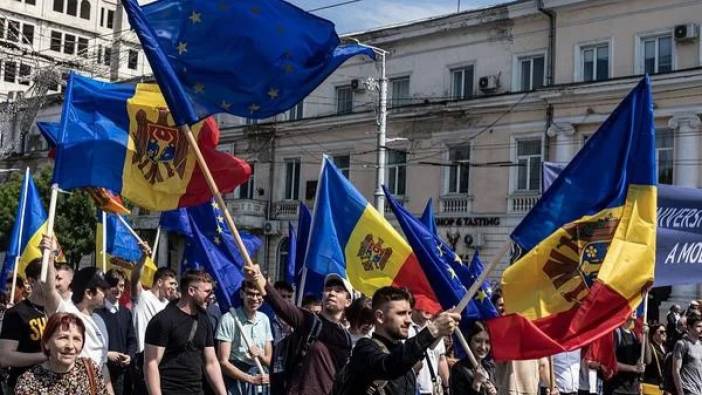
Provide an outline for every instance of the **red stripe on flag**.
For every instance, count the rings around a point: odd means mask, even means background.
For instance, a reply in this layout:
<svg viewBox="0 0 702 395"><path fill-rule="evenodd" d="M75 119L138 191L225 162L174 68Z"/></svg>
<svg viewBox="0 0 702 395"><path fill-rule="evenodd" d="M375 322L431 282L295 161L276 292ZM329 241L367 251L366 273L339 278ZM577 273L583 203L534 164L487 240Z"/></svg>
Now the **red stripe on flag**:
<svg viewBox="0 0 702 395"><path fill-rule="evenodd" d="M594 285L585 299L570 310L537 320L532 321L518 314L511 314L486 321L492 340L492 354L497 361L534 359L579 348L590 343L620 326L632 312L627 300L613 289L598 281Z"/></svg>
<svg viewBox="0 0 702 395"><path fill-rule="evenodd" d="M392 285L398 287L407 287L412 292L415 299L415 306L427 312L434 314L440 312L442 308L438 301L437 297L433 290L414 253L411 253L394 278Z"/></svg>

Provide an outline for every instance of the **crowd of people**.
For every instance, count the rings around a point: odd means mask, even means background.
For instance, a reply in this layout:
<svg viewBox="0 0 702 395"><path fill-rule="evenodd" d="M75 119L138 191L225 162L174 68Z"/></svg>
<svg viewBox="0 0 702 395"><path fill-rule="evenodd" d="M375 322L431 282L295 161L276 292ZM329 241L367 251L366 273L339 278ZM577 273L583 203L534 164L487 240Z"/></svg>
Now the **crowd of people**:
<svg viewBox="0 0 702 395"><path fill-rule="evenodd" d="M239 291L240 305L222 314L212 291L216 285L205 271L189 270L179 276L170 268L158 268L148 289L140 282L143 261L128 275L116 268L104 274L92 266L74 272L69 265L50 263L46 282L41 282L41 259L30 262L17 282L13 305L5 311L0 332L0 366L5 374L1 381L3 394L106 394L329 395L351 394L414 395L418 394L521 395L602 395L629 394L658 395L702 395L702 318L698 301L693 301L684 311L677 305L672 306L665 323L651 323L645 348L641 346L641 336L635 331L635 314L611 335L617 368L609 372L584 349L566 352L537 360L496 362L491 359L491 342L509 339L492 339L484 323L477 321L460 326L460 316L450 311L431 314L425 301L416 298L406 289L389 286L378 289L373 295L358 297L347 280L332 273L325 278L322 295L306 295L300 306L294 305L294 287L284 282L270 283L257 266L245 267L245 279ZM470 358L454 340L455 331L461 331L474 358ZM56 242L45 237L41 247L56 253ZM502 298L498 290L491 296L496 307L502 312Z"/></svg>

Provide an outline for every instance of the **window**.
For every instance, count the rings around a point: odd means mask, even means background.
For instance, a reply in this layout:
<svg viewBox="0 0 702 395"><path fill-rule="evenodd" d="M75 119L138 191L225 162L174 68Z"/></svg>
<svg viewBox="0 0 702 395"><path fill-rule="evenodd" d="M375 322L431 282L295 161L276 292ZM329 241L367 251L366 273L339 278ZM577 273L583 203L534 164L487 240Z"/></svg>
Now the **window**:
<svg viewBox="0 0 702 395"><path fill-rule="evenodd" d="M283 237L279 244L278 251L278 270L277 279L286 279L287 273L287 268L289 255L290 245L288 237Z"/></svg>
<svg viewBox="0 0 702 395"><path fill-rule="evenodd" d="M67 0L67 7L66 12L68 15L77 16L78 6L78 0Z"/></svg>
<svg viewBox="0 0 702 395"><path fill-rule="evenodd" d="M8 20L8 21L7 41L16 42L20 41L19 40L20 28L20 24L18 21Z"/></svg>
<svg viewBox="0 0 702 395"><path fill-rule="evenodd" d="M255 167L254 163L250 163L251 171L251 175L249 179L245 183L240 185L237 190L237 198L242 199L254 199L254 188L255 184L254 180L255 172Z"/></svg>
<svg viewBox="0 0 702 395"><path fill-rule="evenodd" d="M609 44L607 43L591 46L581 47L582 69L582 73L583 81L598 81L607 80L609 77Z"/></svg>
<svg viewBox="0 0 702 395"><path fill-rule="evenodd" d="M128 62L127 66L129 69L136 70L138 65L138 51L133 49L129 49L128 52Z"/></svg>
<svg viewBox="0 0 702 395"><path fill-rule="evenodd" d="M62 39L62 35L61 33L56 31L52 31L51 33L50 46L50 50L58 52L62 51L61 50Z"/></svg>
<svg viewBox="0 0 702 395"><path fill-rule="evenodd" d="M658 167L658 182L661 184L673 184L674 143L673 132L670 130L656 130L656 159Z"/></svg>
<svg viewBox="0 0 702 395"><path fill-rule="evenodd" d="M406 193L406 152L397 150L387 150L387 185L391 193L395 195L402 196Z"/></svg>
<svg viewBox="0 0 702 395"><path fill-rule="evenodd" d="M410 87L410 77L400 77L398 78L394 78L390 80L391 86L391 98L390 107L397 107L409 104L411 104L409 89Z"/></svg>
<svg viewBox="0 0 702 395"><path fill-rule="evenodd" d="M103 56L103 64L107 66L110 66L111 60L111 47L106 47L108 46L104 47Z"/></svg>
<svg viewBox="0 0 702 395"><path fill-rule="evenodd" d="M63 52L67 54L74 54L76 49L76 36L71 34L65 34L64 39L64 45Z"/></svg>
<svg viewBox="0 0 702 395"><path fill-rule="evenodd" d="M90 19L91 6L89 1L87 0L83 0L81 1L80 10L80 18L88 20Z"/></svg>
<svg viewBox="0 0 702 395"><path fill-rule="evenodd" d="M107 13L107 28L113 28L114 14L114 10L108 10Z"/></svg>
<svg viewBox="0 0 702 395"><path fill-rule="evenodd" d="M300 159L285 159L285 194L284 199L289 200L299 200L300 169Z"/></svg>
<svg viewBox="0 0 702 395"><path fill-rule="evenodd" d="M30 5L34 5L36 4L36 0L25 0L25 3Z"/></svg>
<svg viewBox="0 0 702 395"><path fill-rule="evenodd" d="M100 9L100 26L103 27L104 27L105 9L104 7Z"/></svg>
<svg viewBox="0 0 702 395"><path fill-rule="evenodd" d="M16 80L17 67L16 62L8 61L6 61L5 64L4 81L14 83Z"/></svg>
<svg viewBox="0 0 702 395"><path fill-rule="evenodd" d="M672 63L672 46L673 42L670 34L654 37L642 38L643 66L644 73L651 74L667 72L672 71L673 66Z"/></svg>
<svg viewBox="0 0 702 395"><path fill-rule="evenodd" d="M19 78L20 76L18 83L24 85L29 85L30 82L31 68L29 65L24 64L20 64L19 73Z"/></svg>
<svg viewBox="0 0 702 395"><path fill-rule="evenodd" d="M517 183L517 190L522 191L539 191L541 184L542 160L541 139L535 140L525 140L517 141L517 162L518 166Z"/></svg>
<svg viewBox="0 0 702 395"><path fill-rule="evenodd" d="M0 39L4 39L5 37L5 23L6 19L4 18L0 18Z"/></svg>
<svg viewBox="0 0 702 395"><path fill-rule="evenodd" d="M88 39L80 37L78 39L78 55L82 57L87 58L88 56Z"/></svg>
<svg viewBox="0 0 702 395"><path fill-rule="evenodd" d="M54 0L53 3L53 11L57 12L62 13L64 8L64 1L62 0Z"/></svg>
<svg viewBox="0 0 702 395"><path fill-rule="evenodd" d="M259 122L259 120L255 118L246 118L246 125L257 125Z"/></svg>
<svg viewBox="0 0 702 395"><path fill-rule="evenodd" d="M336 155L331 158L336 166L342 173L346 178L349 178L350 164L350 155Z"/></svg>
<svg viewBox="0 0 702 395"><path fill-rule="evenodd" d="M340 115L347 114L351 113L353 109L352 94L352 90L351 86L342 86L336 88L336 100L337 114Z"/></svg>
<svg viewBox="0 0 702 395"><path fill-rule="evenodd" d="M473 96L474 76L474 66L470 65L465 67L453 69L451 71L452 91L451 95L456 99L465 99Z"/></svg>
<svg viewBox="0 0 702 395"><path fill-rule="evenodd" d="M545 59L544 55L537 55L539 56L534 56L519 58L521 88L521 91L529 91L540 88L544 86L545 68Z"/></svg>
<svg viewBox="0 0 702 395"><path fill-rule="evenodd" d="M463 194L468 193L469 187L469 163L467 163L470 159L470 145L463 145L455 147L449 149L449 161L451 162L451 166L448 171L448 193L459 193Z"/></svg>
<svg viewBox="0 0 702 395"><path fill-rule="evenodd" d="M301 101L300 102L289 110L288 116L288 120L292 121L297 120L299 120L303 118L303 107L304 103L305 102Z"/></svg>
<svg viewBox="0 0 702 395"><path fill-rule="evenodd" d="M24 24L22 27L22 43L31 45L33 44L34 36L34 25L28 24Z"/></svg>

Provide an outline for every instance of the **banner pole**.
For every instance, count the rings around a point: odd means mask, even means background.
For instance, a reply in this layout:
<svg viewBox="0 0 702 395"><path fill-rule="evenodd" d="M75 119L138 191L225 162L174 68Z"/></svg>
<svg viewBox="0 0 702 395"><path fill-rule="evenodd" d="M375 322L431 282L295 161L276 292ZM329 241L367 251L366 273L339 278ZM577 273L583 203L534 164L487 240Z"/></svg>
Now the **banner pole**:
<svg viewBox="0 0 702 395"><path fill-rule="evenodd" d="M28 191L29 177L30 175L28 166L26 169L22 194L20 198L20 202L21 206L20 211L20 217L19 230L17 242L17 255L14 260L13 275L10 298L10 305L14 305L14 298L18 273L18 266L22 253L20 250L22 243L22 235L24 228L24 219L26 214Z"/></svg>
<svg viewBox="0 0 702 395"><path fill-rule="evenodd" d="M157 251L159 244L160 234L161 230L160 226L157 227L156 235L154 240L153 245L151 256L153 262L156 258Z"/></svg>
<svg viewBox="0 0 702 395"><path fill-rule="evenodd" d="M455 312L461 314L462 312L467 306L484 282L489 274L493 271L500 262L503 257L508 251L511 245L511 241L507 240L503 245L496 256L491 261L485 269L471 286L459 303L453 310Z"/></svg>
<svg viewBox="0 0 702 395"><path fill-rule="evenodd" d="M240 251L241 255L244 259L245 266L250 267L254 265L235 225L231 215L207 164L198 146L190 127L186 124L179 127L179 129L186 137L196 156L198 164L200 168L220 210L224 216L226 222L231 232L235 242Z"/></svg>
<svg viewBox="0 0 702 395"><path fill-rule="evenodd" d="M248 338L244 331L241 323L237 316L234 308L231 308L230 311L231 314L234 319L237 329L241 335L241 337L247 350L251 348L251 342ZM254 360L256 367L261 374L266 374L258 357L254 357Z"/></svg>
<svg viewBox="0 0 702 395"><path fill-rule="evenodd" d="M106 242L107 234L107 216L105 211L101 209L102 227L102 243L101 247L102 255L102 269L103 273L106 273L107 262L106 253L107 240Z"/></svg>
<svg viewBox="0 0 702 395"><path fill-rule="evenodd" d="M648 341L648 336L649 328L647 320L648 300L648 296L649 292L647 288L643 295L643 311L642 324L643 322L641 345L641 352L639 360L639 364L644 364L645 358L645 353Z"/></svg>
<svg viewBox="0 0 702 395"><path fill-rule="evenodd" d="M297 301L297 306L301 306L302 301L303 297L305 284L308 271L307 267L303 266L302 272L299 289L297 291L296 289L297 295L296 294Z"/></svg>
<svg viewBox="0 0 702 395"><path fill-rule="evenodd" d="M143 240L127 222L120 214L116 214L121 223L127 228L130 233L131 234L136 238L139 243L146 244Z"/></svg>
<svg viewBox="0 0 702 395"><path fill-rule="evenodd" d="M54 237L54 223L56 212L56 208L58 193L59 188L57 183L53 183L51 186L51 191L49 209L47 224L47 237ZM42 253L42 266L40 280L42 283L46 283L47 280L49 260L51 252L49 249L44 249Z"/></svg>

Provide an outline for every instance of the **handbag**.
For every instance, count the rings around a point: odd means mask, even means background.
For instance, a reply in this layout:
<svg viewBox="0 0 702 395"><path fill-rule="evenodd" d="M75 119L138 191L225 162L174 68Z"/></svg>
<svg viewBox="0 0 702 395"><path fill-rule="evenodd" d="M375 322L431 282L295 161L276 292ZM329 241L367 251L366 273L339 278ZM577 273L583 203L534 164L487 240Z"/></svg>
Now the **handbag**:
<svg viewBox="0 0 702 395"><path fill-rule="evenodd" d="M85 358L82 358L83 364L85 365L87 373L89 386L89 394L92 395L97 395L95 372L93 368L93 366L90 362L90 361Z"/></svg>

